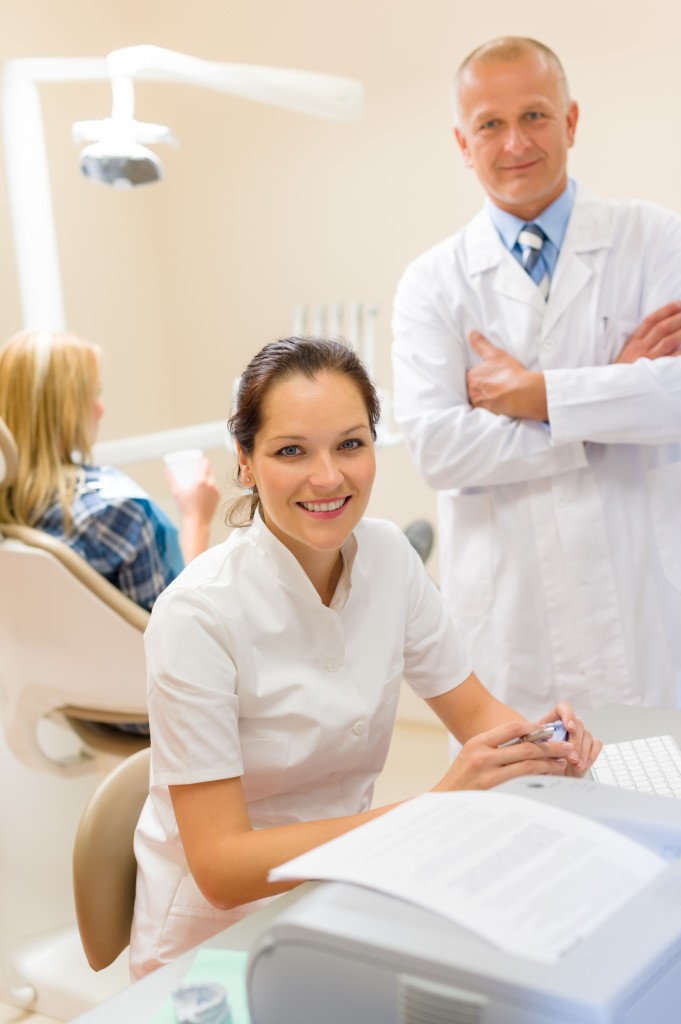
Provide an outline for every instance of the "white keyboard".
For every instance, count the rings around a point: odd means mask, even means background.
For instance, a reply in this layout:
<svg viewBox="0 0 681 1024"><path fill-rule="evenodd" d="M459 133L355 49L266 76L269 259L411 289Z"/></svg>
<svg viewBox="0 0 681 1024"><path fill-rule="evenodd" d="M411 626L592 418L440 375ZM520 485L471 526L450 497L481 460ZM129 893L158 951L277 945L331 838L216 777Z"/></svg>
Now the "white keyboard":
<svg viewBox="0 0 681 1024"><path fill-rule="evenodd" d="M630 789L681 798L681 750L673 737L667 735L643 739L606 744L591 770L592 778L599 783Z"/></svg>

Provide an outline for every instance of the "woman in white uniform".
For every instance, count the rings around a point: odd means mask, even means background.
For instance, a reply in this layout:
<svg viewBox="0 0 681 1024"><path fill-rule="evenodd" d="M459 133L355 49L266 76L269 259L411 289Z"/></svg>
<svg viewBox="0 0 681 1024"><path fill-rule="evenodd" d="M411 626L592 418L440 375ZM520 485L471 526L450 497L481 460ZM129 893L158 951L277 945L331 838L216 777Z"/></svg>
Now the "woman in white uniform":
<svg viewBox="0 0 681 1024"><path fill-rule="evenodd" d="M137 978L254 910L260 902L293 886L267 882L272 867L385 812L387 807L371 809L372 788L388 752L402 677L429 704L464 747L434 790L486 788L524 774L585 774L601 749L565 703L549 710L542 721L562 719L570 741L502 745L527 733L528 721L492 697L475 677L439 594L403 533L391 522L364 518L375 475L374 439L380 411L376 393L355 353L341 343L316 339L288 339L265 346L242 375L231 431L237 446L240 483L248 489L244 527L234 530L228 540L193 561L156 602L146 636L152 752L151 789L136 832L138 876L130 971Z"/></svg>

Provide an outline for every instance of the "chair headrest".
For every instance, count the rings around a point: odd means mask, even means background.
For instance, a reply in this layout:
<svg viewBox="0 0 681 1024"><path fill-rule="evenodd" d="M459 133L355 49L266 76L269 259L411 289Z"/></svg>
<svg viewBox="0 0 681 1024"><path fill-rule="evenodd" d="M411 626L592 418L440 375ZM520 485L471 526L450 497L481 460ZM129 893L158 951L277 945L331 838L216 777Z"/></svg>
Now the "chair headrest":
<svg viewBox="0 0 681 1024"><path fill-rule="evenodd" d="M18 542L30 549L35 549L50 556L64 567L67 571L115 612L135 628L144 632L149 619L149 612L137 604L101 575L74 550L61 540L41 530L15 523L0 523L0 537Z"/></svg>
<svg viewBox="0 0 681 1024"><path fill-rule="evenodd" d="M2 418L0 418L0 487L7 487L11 485L16 478L18 467L18 452L14 438Z"/></svg>

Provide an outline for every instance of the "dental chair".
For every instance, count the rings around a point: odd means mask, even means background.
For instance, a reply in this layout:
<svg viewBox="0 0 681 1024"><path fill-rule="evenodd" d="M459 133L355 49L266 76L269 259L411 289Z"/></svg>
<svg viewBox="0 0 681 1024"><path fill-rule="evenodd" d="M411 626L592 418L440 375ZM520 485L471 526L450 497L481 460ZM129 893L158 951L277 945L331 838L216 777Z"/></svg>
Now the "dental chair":
<svg viewBox="0 0 681 1024"><path fill-rule="evenodd" d="M150 749L145 749L124 760L103 780L83 811L76 835L73 854L73 881L77 919L81 940L89 963L96 972L108 968L129 945L133 917L137 867L133 846L136 824L149 791ZM107 885L100 884L103 877L107 879Z"/></svg>
<svg viewBox="0 0 681 1024"><path fill-rule="evenodd" d="M102 770L97 760L127 756L149 744L149 738L112 728L115 723L146 721L146 687L142 636L149 614L122 594L63 543L41 531L14 524L0 523L0 705L6 742L17 759L32 769L67 774ZM42 735L46 718L68 728L79 740L56 753Z"/></svg>
<svg viewBox="0 0 681 1024"><path fill-rule="evenodd" d="M97 755L125 757L150 744L148 738L113 728L114 723L146 721L146 686L142 636L150 614L131 601L65 544L42 531L21 525L0 522L0 705L3 729L9 749L29 768L62 774L98 770ZM40 743L41 724L46 718L67 727L79 738L74 751L61 756ZM0 488L13 482L18 460L13 438L4 422L0 419Z"/></svg>
<svg viewBox="0 0 681 1024"><path fill-rule="evenodd" d="M424 564L427 562L432 552L435 538L433 527L427 520L419 519L408 524L404 531L405 535L414 549L416 550Z"/></svg>
<svg viewBox="0 0 681 1024"><path fill-rule="evenodd" d="M72 886L73 845L82 811L106 774L126 757L150 743L147 738L111 728L114 722L147 720L143 632L149 615L96 573L68 547L38 530L0 522L0 776L0 821L0 1001L67 1021L130 984L126 954L97 974L87 962L78 933ZM9 485L16 471L17 459L12 437L0 419L0 487Z"/></svg>

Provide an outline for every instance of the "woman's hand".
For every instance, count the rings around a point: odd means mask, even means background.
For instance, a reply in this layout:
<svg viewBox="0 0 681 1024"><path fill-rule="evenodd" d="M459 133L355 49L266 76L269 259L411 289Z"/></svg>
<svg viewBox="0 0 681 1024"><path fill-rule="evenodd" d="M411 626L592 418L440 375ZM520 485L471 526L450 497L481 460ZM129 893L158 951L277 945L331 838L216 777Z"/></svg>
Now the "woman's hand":
<svg viewBox="0 0 681 1024"><path fill-rule="evenodd" d="M219 489L213 476L209 459L204 455L201 461L199 470L193 482L184 487L180 485L170 469L166 467L165 471L171 493L178 507L181 517L192 517L202 522L210 522L216 510L220 496Z"/></svg>
<svg viewBox="0 0 681 1024"><path fill-rule="evenodd" d="M182 487L167 466L165 472L171 492L180 512L180 542L185 564L208 548L211 522L216 510L220 497L220 492L212 473L211 466L208 458L204 454L197 475L193 482L186 486Z"/></svg>
<svg viewBox="0 0 681 1024"><path fill-rule="evenodd" d="M536 743L527 741L511 742L520 739L536 727L523 721L514 721L482 732L468 740L442 779L431 791L436 792L469 789L487 789L506 781L526 775L565 775L568 769L568 756L575 753L571 742L563 741Z"/></svg>
<svg viewBox="0 0 681 1024"><path fill-rule="evenodd" d="M572 752L567 756L568 766L566 774L575 777L584 777L598 757L603 746L602 741L595 739L580 720L575 717L572 705L568 702L560 702L554 709L541 719L542 723L555 721L560 719L568 733L568 739L573 748Z"/></svg>

